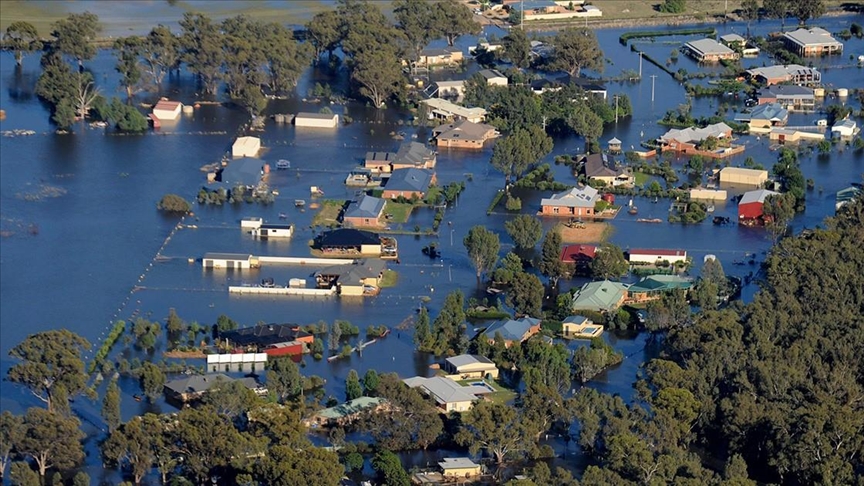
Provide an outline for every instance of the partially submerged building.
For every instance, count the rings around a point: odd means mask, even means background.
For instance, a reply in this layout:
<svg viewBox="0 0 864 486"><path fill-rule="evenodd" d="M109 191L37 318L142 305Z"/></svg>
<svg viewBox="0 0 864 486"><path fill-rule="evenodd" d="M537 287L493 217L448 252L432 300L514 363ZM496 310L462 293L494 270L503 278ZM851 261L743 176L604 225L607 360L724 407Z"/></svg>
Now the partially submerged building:
<svg viewBox="0 0 864 486"><path fill-rule="evenodd" d="M498 133L494 126L480 123L475 123L465 120L460 120L455 122L437 126L432 132L434 140L438 147L472 149L482 149L486 141L496 137Z"/></svg>
<svg viewBox="0 0 864 486"><path fill-rule="evenodd" d="M335 406L320 410L311 416L302 420L302 423L308 427L315 428L325 426L344 426L349 425L368 413L373 413L386 410L390 407L389 401L384 398L378 397L360 397Z"/></svg>
<svg viewBox="0 0 864 486"><path fill-rule="evenodd" d="M814 27L809 29L801 28L791 32L786 32L783 36L783 40L786 48L800 56L817 56L829 54L840 54L843 50L843 44L832 37L828 31L819 27Z"/></svg>
<svg viewBox="0 0 864 486"><path fill-rule="evenodd" d="M322 128L337 128L339 120L339 115L334 113L322 113L300 112L294 118L295 127Z"/></svg>
<svg viewBox="0 0 864 486"><path fill-rule="evenodd" d="M777 126L785 126L788 120L788 110L778 103L769 103L756 106L748 113L737 115L734 121L748 123L750 130L762 130Z"/></svg>
<svg viewBox="0 0 864 486"><path fill-rule="evenodd" d="M419 376L402 380L409 388L418 388L423 394L432 398L443 413L456 412L464 412L473 408L474 403L492 391L488 386L463 386L448 377L435 377L427 378Z"/></svg>
<svg viewBox="0 0 864 486"><path fill-rule="evenodd" d="M335 265L322 269L315 273L317 288L335 288L338 294L344 296L361 296L376 295L380 290L381 281L386 270L386 262L379 259L365 259L349 265Z"/></svg>
<svg viewBox="0 0 864 486"><path fill-rule="evenodd" d="M719 181L721 184L755 186L762 186L767 182L768 176L768 171L759 169L751 169L736 167L725 167L719 171Z"/></svg>
<svg viewBox="0 0 864 486"><path fill-rule="evenodd" d="M729 47L720 43L713 39L707 38L697 40L685 43L684 48L686 52L699 62L716 62L722 60L735 60L740 58L740 54Z"/></svg>
<svg viewBox="0 0 864 486"><path fill-rule="evenodd" d="M450 375L458 375L459 379L480 378L490 377L497 380L499 373L497 366L489 359L483 356L466 354L446 358L442 365L442 369Z"/></svg>
<svg viewBox="0 0 864 486"><path fill-rule="evenodd" d="M571 306L573 311L589 311L603 313L616 311L625 301L628 285L623 283L604 280L585 283L574 295Z"/></svg>
<svg viewBox="0 0 864 486"><path fill-rule="evenodd" d="M345 211L343 215L343 225L347 227L381 227L385 226L382 217L386 204L386 200L364 194L357 200L350 203Z"/></svg>
<svg viewBox="0 0 864 486"><path fill-rule="evenodd" d="M596 203L599 199L598 191L594 188L590 186L579 186L560 193L554 194L550 197L541 199L541 214L545 216L565 216L572 217L593 216Z"/></svg>
<svg viewBox="0 0 864 486"><path fill-rule="evenodd" d="M567 338L591 339L602 336L604 329L602 325L596 324L590 319L584 316L578 315L566 317L562 323L562 335Z"/></svg>
<svg viewBox="0 0 864 486"><path fill-rule="evenodd" d="M617 167L613 159L606 154L591 154L583 157L583 172L586 178L602 182L609 186L632 186L635 182L635 177L630 169L626 167ZM610 141L611 146L614 146L613 141L617 141L617 145L619 152L621 142L614 139Z"/></svg>
<svg viewBox="0 0 864 486"><path fill-rule="evenodd" d="M713 151L706 151L701 149L701 144L710 137L720 140L726 140L731 139L732 133L732 128L725 123L721 122L720 123L712 124L702 128L694 127L690 127L682 129L671 129L661 136L658 140L663 150L671 150L679 153L688 154L695 154L713 156Z"/></svg>
<svg viewBox="0 0 864 486"><path fill-rule="evenodd" d="M821 73L815 68L802 66L797 64L789 64L787 65L775 65L750 69L746 71L747 76L752 80L764 85L768 86L785 83L791 83L797 85L817 85L821 83Z"/></svg>
<svg viewBox="0 0 864 486"><path fill-rule="evenodd" d="M256 157L261 148L261 143L260 138L248 136L238 137L232 146L232 157Z"/></svg>
<svg viewBox="0 0 864 486"><path fill-rule="evenodd" d="M422 101L423 104L427 105L428 114L428 119L451 120L460 120L462 119L477 123L484 121L486 114L486 110L478 107L471 108L467 108L444 99L438 98L431 98Z"/></svg>
<svg viewBox="0 0 864 486"><path fill-rule="evenodd" d="M765 200L768 196L777 195L780 193L764 189L749 191L744 194L739 202L738 209L738 219L741 224L760 224L765 222L764 206Z"/></svg>
<svg viewBox="0 0 864 486"><path fill-rule="evenodd" d="M326 257L375 256L390 257L395 258L397 254L396 239L383 237L376 233L349 228L342 228L323 232L316 236L313 242L313 249L318 250Z"/></svg>
<svg viewBox="0 0 864 486"><path fill-rule="evenodd" d="M628 260L631 264L651 264L656 265L660 263L667 262L671 264L687 262L687 251L679 249L632 249L627 252Z"/></svg>
<svg viewBox="0 0 864 486"><path fill-rule="evenodd" d="M675 275L651 275L642 278L637 282L629 286L628 291L627 301L631 303L642 303L658 299L663 295L677 289L688 291L693 285L692 279Z"/></svg>
<svg viewBox="0 0 864 486"><path fill-rule="evenodd" d="M436 176L434 172L430 170L411 168L394 170L384 184L382 197L388 199L393 199L401 197L409 199L416 198L421 199L425 197L429 189L436 181Z"/></svg>
<svg viewBox="0 0 864 486"><path fill-rule="evenodd" d="M763 90L758 93L757 98L759 104L776 103L791 111L812 111L815 109L816 97L813 89L808 87L792 85L775 85Z"/></svg>
<svg viewBox="0 0 864 486"><path fill-rule="evenodd" d="M164 395L168 401L182 407L191 402L199 399L212 390L217 389L219 385L227 384L236 380L224 374L215 373L217 374L193 375L166 382L163 388ZM254 378L248 377L237 380L247 388L254 391L258 394L266 393L266 390L259 385Z"/></svg>
<svg viewBox="0 0 864 486"><path fill-rule="evenodd" d="M504 341L505 346L509 347L514 344L518 344L525 341L536 334L540 332L542 320L530 317L523 317L519 319L505 319L494 322L483 331L490 343L494 343L496 335L500 334Z"/></svg>
<svg viewBox="0 0 864 486"><path fill-rule="evenodd" d="M271 355L289 354L278 350L284 345L297 345L294 343L310 346L314 340L314 336L304 331L296 324L280 324L270 323L228 331L223 331L218 334L219 344L230 348L261 352Z"/></svg>

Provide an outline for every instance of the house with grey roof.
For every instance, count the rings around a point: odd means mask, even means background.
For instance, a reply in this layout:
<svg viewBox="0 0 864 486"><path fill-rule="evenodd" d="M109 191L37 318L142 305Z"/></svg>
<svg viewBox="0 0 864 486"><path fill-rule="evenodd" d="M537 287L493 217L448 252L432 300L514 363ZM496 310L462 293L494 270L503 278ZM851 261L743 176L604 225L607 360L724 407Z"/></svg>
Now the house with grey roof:
<svg viewBox="0 0 864 486"><path fill-rule="evenodd" d="M604 331L603 324L596 324L590 319L584 316L578 315L575 315L566 317L562 322L562 335L567 338L593 339L602 335Z"/></svg>
<svg viewBox="0 0 864 486"><path fill-rule="evenodd" d="M586 178L604 182L605 184L613 186L632 186L635 182L635 178L632 172L629 168L618 168L613 158L603 153L586 155L582 160L582 170ZM615 138L609 141L610 149L617 146L620 153L621 141Z"/></svg>
<svg viewBox="0 0 864 486"><path fill-rule="evenodd" d="M386 181L383 190L382 197L388 199L394 199L399 197L403 197L408 199L417 198L424 198L428 190L436 181L436 174L431 170L412 168L395 169Z"/></svg>
<svg viewBox="0 0 864 486"><path fill-rule="evenodd" d="M483 378L488 375L495 379L498 377L498 368L491 360L483 356L477 355L464 354L447 358L442 365L442 369L446 372L452 375L459 375L460 379L477 378Z"/></svg>
<svg viewBox="0 0 864 486"><path fill-rule="evenodd" d="M525 341L534 335L540 332L541 324L541 320L539 319L525 316L519 319L504 319L494 322L483 331L490 343L494 343L496 335L500 335L503 339L506 346L508 347Z"/></svg>
<svg viewBox="0 0 864 486"><path fill-rule="evenodd" d="M434 169L437 159L437 154L432 150L428 148L425 144L412 141L401 145L397 152L390 160L391 168L394 171L400 169L412 168L425 169Z"/></svg>
<svg viewBox="0 0 864 486"><path fill-rule="evenodd" d="M793 111L797 110L810 111L815 109L816 96L813 89L807 87L792 85L775 85L763 90L758 93L757 98L759 104L774 103L778 103L788 110Z"/></svg>
<svg viewBox="0 0 864 486"><path fill-rule="evenodd" d="M470 410L476 401L484 394L492 392L489 388L477 386L463 386L449 378L439 376L428 378L418 376L402 380L409 388L417 388L424 394L433 398L440 409L444 412L462 412Z"/></svg>
<svg viewBox="0 0 864 486"><path fill-rule="evenodd" d="M789 82L798 85L817 85L821 83L821 74L816 68L802 66L797 64L790 64L786 65L776 65L753 68L744 72L749 78L767 86Z"/></svg>
<svg viewBox="0 0 864 486"><path fill-rule="evenodd" d="M541 209L540 214L548 216L593 216L595 205L599 198L598 192L594 187L587 186L578 186L563 192L555 194L548 198L541 199Z"/></svg>
<svg viewBox="0 0 864 486"><path fill-rule="evenodd" d="M350 202L343 215L343 225L347 227L383 227L382 215L386 204L386 200L363 194L358 200Z"/></svg>
<svg viewBox="0 0 864 486"><path fill-rule="evenodd" d="M663 150L672 150L681 153L698 153L711 156L715 153L701 150L701 144L710 137L720 140L723 139L731 139L732 133L732 129L725 123L721 122L715 124L709 125L703 128L695 127L690 127L682 129L671 129L661 136L658 140Z"/></svg>
<svg viewBox="0 0 864 486"><path fill-rule="evenodd" d="M432 131L433 137L438 147L476 149L482 149L486 141L497 136L498 132L493 126L481 123L475 123L465 120L459 120L452 123L448 123L437 127Z"/></svg>
<svg viewBox="0 0 864 486"><path fill-rule="evenodd" d="M302 420L303 424L309 427L317 427L331 425L345 426L357 420L365 413L372 413L390 408L390 404L387 399L379 397L367 397L363 396L346 402L333 407L327 408L319 411L310 417Z"/></svg>
<svg viewBox="0 0 864 486"><path fill-rule="evenodd" d="M341 296L361 296L376 295L380 290L381 280L387 268L384 260L378 259L362 259L353 264L341 264L324 268L315 273L317 288L330 288L335 287Z"/></svg>
<svg viewBox="0 0 864 486"><path fill-rule="evenodd" d="M688 291L693 285L693 279L676 275L651 275L644 277L637 282L629 286L628 290L627 301L633 303L641 303L659 299L664 294L677 289Z"/></svg>
<svg viewBox="0 0 864 486"><path fill-rule="evenodd" d="M605 280L586 283L573 295L572 307L573 311L613 312L617 310L624 302L627 294L628 285L623 283Z"/></svg>
<svg viewBox="0 0 864 486"><path fill-rule="evenodd" d="M230 161L222 170L219 174L218 180L233 188L237 186L257 186L264 172L263 170L264 162L260 159L249 157L243 157Z"/></svg>
<svg viewBox="0 0 864 486"><path fill-rule="evenodd" d="M783 34L783 40L786 48L800 56L816 56L830 54L840 54L843 50L843 44L833 38L829 32L819 27L815 27L808 29L802 28Z"/></svg>
<svg viewBox="0 0 864 486"><path fill-rule="evenodd" d="M752 109L750 113L743 113L735 117L735 122L741 122L748 123L750 129L760 129L770 128L776 126L785 126L788 119L788 110L778 103L768 103L766 104L758 105Z"/></svg>
<svg viewBox="0 0 864 486"><path fill-rule="evenodd" d="M235 381L235 379L220 373L200 375L191 375L178 379L167 382L163 387L163 391L168 401L183 406L188 403L199 399L219 385ZM247 388L254 391L258 394L266 393L266 389L263 389L254 378L248 377L237 380Z"/></svg>
<svg viewBox="0 0 864 486"><path fill-rule="evenodd" d="M740 58L740 54L729 47L720 43L713 39L707 38L697 40L685 43L684 50L699 62L716 62L722 60L734 60Z"/></svg>
<svg viewBox="0 0 864 486"><path fill-rule="evenodd" d="M506 76L499 71L494 69L486 69L479 71L479 75L483 77L487 85L494 86L508 86L508 80Z"/></svg>

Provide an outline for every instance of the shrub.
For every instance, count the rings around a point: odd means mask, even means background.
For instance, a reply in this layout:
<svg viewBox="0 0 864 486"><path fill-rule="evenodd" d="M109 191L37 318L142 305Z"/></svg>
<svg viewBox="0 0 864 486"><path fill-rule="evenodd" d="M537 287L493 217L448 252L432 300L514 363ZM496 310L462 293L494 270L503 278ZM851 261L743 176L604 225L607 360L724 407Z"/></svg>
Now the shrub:
<svg viewBox="0 0 864 486"><path fill-rule="evenodd" d="M507 195L509 196L506 201L505 206L508 211L519 211L522 207L522 203L520 198Z"/></svg>
<svg viewBox="0 0 864 486"><path fill-rule="evenodd" d="M157 209L169 212L188 213L191 209L191 204L180 196L173 194L165 194L157 205Z"/></svg>

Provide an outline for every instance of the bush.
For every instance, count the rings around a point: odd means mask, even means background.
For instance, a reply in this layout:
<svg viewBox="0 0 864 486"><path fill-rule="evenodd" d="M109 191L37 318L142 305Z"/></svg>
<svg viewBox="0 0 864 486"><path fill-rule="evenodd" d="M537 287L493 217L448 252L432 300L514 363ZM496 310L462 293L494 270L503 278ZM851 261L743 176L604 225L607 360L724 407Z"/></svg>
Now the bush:
<svg viewBox="0 0 864 486"><path fill-rule="evenodd" d="M157 209L168 212L187 213L191 210L191 204L180 196L173 194L164 195L157 205Z"/></svg>
<svg viewBox="0 0 864 486"><path fill-rule="evenodd" d="M505 204L505 208L509 211L519 211L522 207L522 203L520 198L507 195L508 197Z"/></svg>

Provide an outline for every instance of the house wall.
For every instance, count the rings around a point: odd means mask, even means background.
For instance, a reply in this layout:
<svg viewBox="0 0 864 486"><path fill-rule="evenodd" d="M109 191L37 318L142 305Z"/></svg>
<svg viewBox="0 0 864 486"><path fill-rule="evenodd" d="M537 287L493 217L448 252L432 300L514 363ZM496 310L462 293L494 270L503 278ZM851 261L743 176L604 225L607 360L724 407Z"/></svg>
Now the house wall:
<svg viewBox="0 0 864 486"><path fill-rule="evenodd" d="M447 412L455 411L460 412L469 411L473 406L473 401L466 401L464 402L455 402L444 404L443 409Z"/></svg>
<svg viewBox="0 0 864 486"><path fill-rule="evenodd" d="M180 116L182 105L179 105L173 110L158 109L154 108L152 112L160 121L171 121L176 120Z"/></svg>
<svg viewBox="0 0 864 486"><path fill-rule="evenodd" d="M265 349L264 352L269 356L284 356L297 355L302 354L304 350L302 344L298 342L297 344L287 346L278 348L273 348Z"/></svg>
<svg viewBox="0 0 864 486"><path fill-rule="evenodd" d="M552 206L548 205L541 207L541 214L551 216L590 216L594 215L594 208L573 208L562 206Z"/></svg>
<svg viewBox="0 0 864 486"><path fill-rule="evenodd" d="M401 196L410 199L416 196L421 199L425 197L425 193L420 191L397 191L393 190L389 191L385 189L384 190L381 197L388 199L393 199L397 198Z"/></svg>
<svg viewBox="0 0 864 486"><path fill-rule="evenodd" d="M649 254L643 255L640 254L634 255L631 254L629 258L630 262L654 264L658 261L662 261L665 260L671 263L674 263L680 261L686 261L686 254L682 256Z"/></svg>
<svg viewBox="0 0 864 486"><path fill-rule="evenodd" d="M363 296L363 285L340 285L340 295L347 296Z"/></svg>
<svg viewBox="0 0 864 486"><path fill-rule="evenodd" d="M377 255L381 254L382 250L381 245L377 244L378 245L362 245L360 249L361 254L368 255Z"/></svg>
<svg viewBox="0 0 864 486"><path fill-rule="evenodd" d="M447 477L467 477L480 474L480 465L472 467L456 468L449 468L443 471L443 475Z"/></svg>
<svg viewBox="0 0 864 486"><path fill-rule="evenodd" d="M690 198L697 200L725 201L727 198L727 191L723 190L699 189L690 189Z"/></svg>
<svg viewBox="0 0 864 486"><path fill-rule="evenodd" d="M443 139L439 138L437 141L437 146L440 147L453 148L476 149L483 149L486 140L465 140Z"/></svg>
<svg viewBox="0 0 864 486"><path fill-rule="evenodd" d="M257 237L266 238L290 238L292 235L292 229L272 228L257 228L252 230L252 234Z"/></svg>
<svg viewBox="0 0 864 486"><path fill-rule="evenodd" d="M308 118L299 116L295 117L295 126L300 127L327 128L335 128L338 124L338 115L334 114L332 118L327 119L315 118Z"/></svg>
<svg viewBox="0 0 864 486"><path fill-rule="evenodd" d="M767 180L767 172L751 175L734 173L725 171L721 171L719 180L722 183L741 184L757 186L764 184Z"/></svg>
<svg viewBox="0 0 864 486"><path fill-rule="evenodd" d="M366 218L356 217L345 217L343 223L344 221L345 226L354 227L383 227L383 225L379 219Z"/></svg>
<svg viewBox="0 0 864 486"><path fill-rule="evenodd" d="M250 142L244 143L237 141L232 145L232 157L255 157L259 152L261 147L260 143L260 139Z"/></svg>
<svg viewBox="0 0 864 486"><path fill-rule="evenodd" d="M213 268L242 269L246 269L251 268L249 260L235 260L213 259L203 259L202 263L204 268Z"/></svg>

